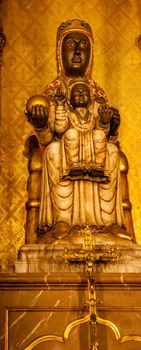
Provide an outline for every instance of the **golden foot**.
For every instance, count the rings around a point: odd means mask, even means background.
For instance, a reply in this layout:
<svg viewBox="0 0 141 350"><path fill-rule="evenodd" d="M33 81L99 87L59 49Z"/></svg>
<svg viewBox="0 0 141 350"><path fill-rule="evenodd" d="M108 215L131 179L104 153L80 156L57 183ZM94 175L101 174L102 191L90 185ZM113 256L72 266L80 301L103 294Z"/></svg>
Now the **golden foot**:
<svg viewBox="0 0 141 350"><path fill-rule="evenodd" d="M68 224L63 222L59 222L55 225L54 229L51 230L52 236L52 237L60 240L61 239L68 236L70 234L71 230L71 226Z"/></svg>
<svg viewBox="0 0 141 350"><path fill-rule="evenodd" d="M130 236L126 230L125 228L118 226L120 225L114 224L112 225L108 228L109 232L113 234L114 236L125 239L132 241L132 240Z"/></svg>

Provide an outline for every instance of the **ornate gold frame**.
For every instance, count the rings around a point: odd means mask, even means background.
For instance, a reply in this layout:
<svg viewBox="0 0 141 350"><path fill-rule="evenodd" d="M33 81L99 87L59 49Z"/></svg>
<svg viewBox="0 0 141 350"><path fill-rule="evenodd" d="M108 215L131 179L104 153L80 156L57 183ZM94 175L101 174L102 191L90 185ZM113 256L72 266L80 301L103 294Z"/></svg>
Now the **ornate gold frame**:
<svg viewBox="0 0 141 350"><path fill-rule="evenodd" d="M46 335L38 338L33 341L27 346L23 349L26 350L34 350L35 347L40 344L44 342L51 341L55 341L66 344L65 343L69 340L70 333L72 329L82 324L91 322L90 321L90 313L87 314L87 315L82 318L76 319L76 320L69 323L66 327L62 336L51 334ZM97 323L100 324L104 325L108 327L112 330L114 334L116 339L119 343L123 343L129 341L136 341L141 342L141 336L139 335L127 335L121 336L120 332L117 326L112 322L106 319L101 318L97 316L96 319ZM18 310L16 309L10 308L5 308L5 350L9 350L8 342L9 342L8 328L9 320L9 311L16 311ZM141 312L141 307L137 307L138 311L140 310ZM26 310L27 312L27 308L25 308L24 307L24 312ZM23 310L23 309L18 309L19 310ZM45 310L47 311L46 307ZM39 311L38 308L37 311ZM112 310L113 312L113 307ZM128 308L127 309L129 312Z"/></svg>
<svg viewBox="0 0 141 350"><path fill-rule="evenodd" d="M23 350L33 350L37 345L42 343L43 342L51 340L58 341L62 343L65 343L69 338L70 333L73 328L81 324L82 324L86 323L90 321L90 314L89 314L84 317L85 318L78 319L68 324L64 332L63 336L49 335L44 336L39 338L34 341ZM97 317L97 323L102 324L111 328L115 335L117 342L118 340L120 344L121 343L129 341L141 341L141 336L135 335L133 335L121 336L118 328L115 324L108 320L107 320Z"/></svg>

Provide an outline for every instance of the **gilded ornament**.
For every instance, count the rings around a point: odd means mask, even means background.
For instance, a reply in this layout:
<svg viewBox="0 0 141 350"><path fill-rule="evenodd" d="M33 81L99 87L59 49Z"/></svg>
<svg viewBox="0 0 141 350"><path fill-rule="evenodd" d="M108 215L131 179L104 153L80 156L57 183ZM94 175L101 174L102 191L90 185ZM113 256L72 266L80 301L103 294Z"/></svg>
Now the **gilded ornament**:
<svg viewBox="0 0 141 350"><path fill-rule="evenodd" d="M48 109L49 107L49 100L48 102L47 98L42 95L37 95L30 97L28 101L27 100L26 109L28 113L32 113L32 108L38 105L41 106L42 106Z"/></svg>

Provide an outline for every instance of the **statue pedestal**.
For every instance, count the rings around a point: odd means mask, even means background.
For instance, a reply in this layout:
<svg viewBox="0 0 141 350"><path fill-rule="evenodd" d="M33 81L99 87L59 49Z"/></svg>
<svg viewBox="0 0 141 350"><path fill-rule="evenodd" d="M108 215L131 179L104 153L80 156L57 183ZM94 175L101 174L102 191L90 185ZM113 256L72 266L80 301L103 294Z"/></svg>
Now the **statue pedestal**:
<svg viewBox="0 0 141 350"><path fill-rule="evenodd" d="M29 244L22 247L19 252L19 257L17 261L14 266L14 273L54 273L58 272L61 273L63 272L86 273L86 264L83 260L84 250L84 246L81 244L69 245L63 244L51 246L43 245L33 245ZM92 250L96 253L100 251L105 252L109 250L109 260L110 260L111 248L116 251L118 256L117 261L106 261L107 262L99 261L94 263L94 273L141 273L141 246L136 246L138 245L130 243L126 245L116 244L107 246L100 244L95 245ZM81 262L77 261L77 256L80 256L80 261ZM67 261L69 257L72 262L68 263Z"/></svg>
<svg viewBox="0 0 141 350"><path fill-rule="evenodd" d="M48 273L43 273L1 274L0 283L0 350L29 350L33 349L42 350L69 350L73 349L78 350L89 350L89 324L88 291L86 274L78 273ZM127 273L100 273L95 277L98 323L98 337L100 350L141 350L141 274Z"/></svg>
<svg viewBox="0 0 141 350"><path fill-rule="evenodd" d="M90 318L89 307L89 298L86 262L86 257L83 242L73 245L69 244L39 245L25 245L20 249L18 260L15 264L13 274L0 274L0 350L37 350L70 350L73 348L76 350L90 350L89 341ZM129 242L124 245L118 244L113 244L102 245L100 240L97 244L92 247L87 245L89 257L95 255L99 256L101 252L110 258L117 254L117 258L114 262L106 261L105 262L99 261L94 263L93 268L93 282L96 288L96 302L98 333L99 350L141 350L141 247Z"/></svg>

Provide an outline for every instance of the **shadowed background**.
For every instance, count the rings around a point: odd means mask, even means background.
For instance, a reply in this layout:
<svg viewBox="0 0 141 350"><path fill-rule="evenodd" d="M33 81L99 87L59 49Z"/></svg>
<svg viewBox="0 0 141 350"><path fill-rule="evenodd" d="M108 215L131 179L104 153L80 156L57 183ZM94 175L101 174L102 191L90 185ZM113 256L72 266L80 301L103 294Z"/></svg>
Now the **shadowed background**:
<svg viewBox="0 0 141 350"><path fill-rule="evenodd" d="M3 52L3 64L1 68L1 176L0 203L1 220L0 249L0 262L3 270L7 271L16 258L17 251L24 242L25 234L24 227L26 219L25 203L27 199L26 184L28 175L27 160L23 154L25 140L32 133L32 129L26 120L24 113L26 101L30 96L43 91L44 87L56 77L56 31L61 22L74 18L83 19L91 25L93 31L95 43L93 78L105 91L111 105L119 109L121 116L121 123L119 139L121 146L129 161L129 182L130 198L133 208L133 221L137 242L141 245L141 126L141 51L137 45L137 38L141 33L141 9L140 0L88 0L64 0L2 0L2 6L1 17L4 33L8 42Z"/></svg>

